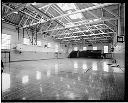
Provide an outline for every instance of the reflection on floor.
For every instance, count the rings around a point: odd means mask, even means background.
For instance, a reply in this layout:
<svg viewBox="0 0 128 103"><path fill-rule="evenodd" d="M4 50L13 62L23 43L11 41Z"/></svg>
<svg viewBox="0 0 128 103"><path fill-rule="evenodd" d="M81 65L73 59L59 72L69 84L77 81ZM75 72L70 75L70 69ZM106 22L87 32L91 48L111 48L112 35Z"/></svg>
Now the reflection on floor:
<svg viewBox="0 0 128 103"><path fill-rule="evenodd" d="M108 65L110 61L111 60L95 59L54 59L50 60L31 61L19 62L13 62L10 64L10 68L6 68L6 69L2 75L2 100L123 100L124 98L124 73L121 69L116 67L112 67Z"/></svg>

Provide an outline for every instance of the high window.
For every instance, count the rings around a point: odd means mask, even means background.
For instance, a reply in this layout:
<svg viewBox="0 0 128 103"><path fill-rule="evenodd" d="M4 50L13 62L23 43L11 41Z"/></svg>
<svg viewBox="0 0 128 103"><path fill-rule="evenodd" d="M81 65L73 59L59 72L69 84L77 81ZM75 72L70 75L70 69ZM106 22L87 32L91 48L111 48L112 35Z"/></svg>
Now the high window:
<svg viewBox="0 0 128 103"><path fill-rule="evenodd" d="M51 45L52 44L48 43L48 47L51 47Z"/></svg>
<svg viewBox="0 0 128 103"><path fill-rule="evenodd" d="M104 53L108 53L108 46L104 46Z"/></svg>
<svg viewBox="0 0 128 103"><path fill-rule="evenodd" d="M30 43L29 39L25 38L24 39L23 43L27 45L31 44Z"/></svg>
<svg viewBox="0 0 128 103"><path fill-rule="evenodd" d="M97 50L97 47L93 47L93 50Z"/></svg>
<svg viewBox="0 0 128 103"><path fill-rule="evenodd" d="M83 47L83 50L87 50L87 47Z"/></svg>
<svg viewBox="0 0 128 103"><path fill-rule="evenodd" d="M79 49L76 47L74 47L74 51L77 51Z"/></svg>
<svg viewBox="0 0 128 103"><path fill-rule="evenodd" d="M37 46L41 46L41 41L37 41Z"/></svg>
<svg viewBox="0 0 128 103"><path fill-rule="evenodd" d="M11 35L3 34L2 35L2 49L10 49L10 45L11 41L10 43L11 37Z"/></svg>

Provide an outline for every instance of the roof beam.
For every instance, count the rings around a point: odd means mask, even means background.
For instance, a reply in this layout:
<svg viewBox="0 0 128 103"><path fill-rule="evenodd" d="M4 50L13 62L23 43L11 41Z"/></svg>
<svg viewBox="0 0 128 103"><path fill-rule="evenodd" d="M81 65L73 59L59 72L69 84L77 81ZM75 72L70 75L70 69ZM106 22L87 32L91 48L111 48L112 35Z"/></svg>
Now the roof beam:
<svg viewBox="0 0 128 103"><path fill-rule="evenodd" d="M111 14L116 17L117 17L119 16L115 14L106 8L102 8Z"/></svg>
<svg viewBox="0 0 128 103"><path fill-rule="evenodd" d="M39 8L37 9L41 9L40 10L47 7L49 8L50 6L54 4L55 3L49 3L49 4Z"/></svg>
<svg viewBox="0 0 128 103"><path fill-rule="evenodd" d="M94 26L98 29L98 28L95 24ZM104 33L101 29L100 31L103 33Z"/></svg>
<svg viewBox="0 0 128 103"><path fill-rule="evenodd" d="M13 13L18 11L23 8L27 5L30 5L26 3L25 3L23 4L22 4L18 7L15 9L14 9L8 13L4 15L3 15L2 19L3 18Z"/></svg>
<svg viewBox="0 0 128 103"><path fill-rule="evenodd" d="M78 31L73 33L82 33L88 31L86 30L82 31ZM92 34L93 35L102 34L106 34L104 32L102 33ZM107 32L110 33L116 33L114 32ZM100 29L95 29L98 30L102 30ZM67 34L71 34L69 33L64 33ZM94 29L90 30L90 31L94 31L92 30ZM87 34L90 35L91 35L91 34ZM108 29L107 27L106 29Z"/></svg>
<svg viewBox="0 0 128 103"><path fill-rule="evenodd" d="M56 5L52 6L56 11L62 15L64 14L61 10L56 7ZM69 22L70 21L71 23L71 19L70 19L66 17L63 18L65 19Z"/></svg>
<svg viewBox="0 0 128 103"><path fill-rule="evenodd" d="M67 14L66 14L52 18L53 19L49 19L49 20L53 20L61 18L67 16L78 13L87 11L96 9L100 8L111 5L115 5L119 3L104 3L106 4L102 4L95 6L91 7L80 10L78 10L74 12ZM45 23L43 22L38 22L32 25L28 25L30 26L37 25L39 23ZM33 5L32 6L35 8ZM46 20L45 22L47 22ZM25 28L24 26L23 28ZM31 4L30 3L30 5L31 5ZM36 9L37 9L37 8L36 7ZM39 9L38 8L38 10L39 10Z"/></svg>
<svg viewBox="0 0 128 103"><path fill-rule="evenodd" d="M47 12L51 6L50 4L45 11L46 14Z"/></svg>
<svg viewBox="0 0 128 103"><path fill-rule="evenodd" d="M28 17L25 21L23 25L26 25L27 22L30 17Z"/></svg>
<svg viewBox="0 0 128 103"><path fill-rule="evenodd" d="M85 22L85 23L72 26L68 27L55 29L44 31L44 32L56 30L61 30L69 28L76 27L83 25L96 23L103 22L104 21L117 20L119 18L112 18L108 19L103 19L96 21L92 22L88 22L86 23L87 20L84 20L80 22Z"/></svg>
<svg viewBox="0 0 128 103"><path fill-rule="evenodd" d="M72 36L68 37L58 38L56 39L63 39L70 38L68 39L78 37L87 36L86 40L88 37L89 39L88 35L81 35L79 36ZM109 34L107 33L98 33L100 34L95 34L97 35L104 34ZM91 38L95 38L93 37L96 35L92 35L90 36L94 36ZM106 37L112 37L110 36L103 36ZM95 37L96 38L102 38L100 37ZM109 32L112 33L114 32Z"/></svg>
<svg viewBox="0 0 128 103"><path fill-rule="evenodd" d="M34 19L36 20L40 20L27 13L19 10L19 12L21 12L27 15L28 16L29 16ZM12 10L14 10L14 9L4 4L1 4L4 6Z"/></svg>
<svg viewBox="0 0 128 103"><path fill-rule="evenodd" d="M97 3L91 3L96 6L100 4Z"/></svg>
<svg viewBox="0 0 128 103"><path fill-rule="evenodd" d="M51 19L51 17L36 7L30 4L30 6L34 8L36 11L41 13L45 15L49 18L50 21ZM35 25L42 23L49 22L47 21L39 21L39 22L31 24L32 25L25 26L25 27L29 27ZM56 20L53 20L62 26L64 27L65 26ZM23 28L24 28L24 27L23 27Z"/></svg>
<svg viewBox="0 0 128 103"><path fill-rule="evenodd" d="M104 25L114 32L115 34L116 32L115 31L105 24Z"/></svg>

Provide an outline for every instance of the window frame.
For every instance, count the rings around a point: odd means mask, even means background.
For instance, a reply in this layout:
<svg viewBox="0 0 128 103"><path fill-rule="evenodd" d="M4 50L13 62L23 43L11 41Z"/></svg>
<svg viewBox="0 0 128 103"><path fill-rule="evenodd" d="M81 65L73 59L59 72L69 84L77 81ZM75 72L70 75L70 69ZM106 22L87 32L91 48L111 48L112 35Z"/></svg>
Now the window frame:
<svg viewBox="0 0 128 103"><path fill-rule="evenodd" d="M93 50L97 50L97 47L96 45L94 48L93 46ZM95 47L96 49L94 49Z"/></svg>
<svg viewBox="0 0 128 103"><path fill-rule="evenodd" d="M2 40L1 45L1 49L11 49L11 36L12 35L8 34L3 33L1 37L2 37L1 42ZM6 35L4 38L3 35ZM4 39L4 44L3 42Z"/></svg>
<svg viewBox="0 0 128 103"><path fill-rule="evenodd" d="M27 38L23 38L23 44L26 45L30 45L30 40ZM26 42L25 39L29 41L26 41L29 43L24 43Z"/></svg>

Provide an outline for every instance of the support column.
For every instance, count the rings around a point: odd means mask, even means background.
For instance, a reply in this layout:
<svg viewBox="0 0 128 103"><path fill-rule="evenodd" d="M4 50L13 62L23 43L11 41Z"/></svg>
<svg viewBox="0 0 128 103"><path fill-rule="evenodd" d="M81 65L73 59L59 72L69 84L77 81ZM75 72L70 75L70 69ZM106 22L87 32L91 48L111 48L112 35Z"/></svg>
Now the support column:
<svg viewBox="0 0 128 103"><path fill-rule="evenodd" d="M120 17L118 20L118 36L122 35L121 34L121 28L120 21Z"/></svg>

